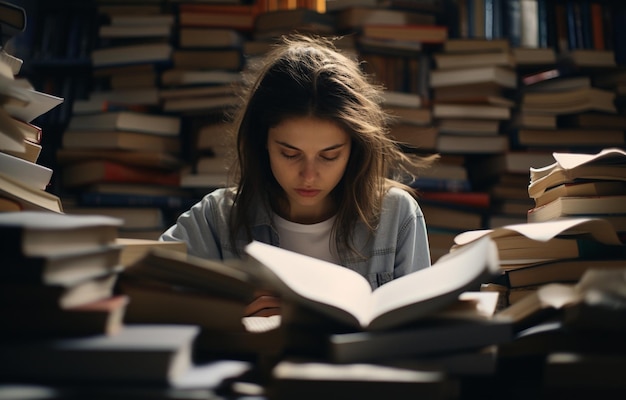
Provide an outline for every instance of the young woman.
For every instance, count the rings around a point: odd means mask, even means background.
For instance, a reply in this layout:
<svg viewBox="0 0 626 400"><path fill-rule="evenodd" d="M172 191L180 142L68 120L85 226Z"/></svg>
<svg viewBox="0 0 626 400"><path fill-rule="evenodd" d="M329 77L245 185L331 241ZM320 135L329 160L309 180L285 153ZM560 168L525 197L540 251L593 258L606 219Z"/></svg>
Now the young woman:
<svg viewBox="0 0 626 400"><path fill-rule="evenodd" d="M189 254L203 258L226 259L244 256L243 247L253 239L329 261L357 271L375 288L393 279L430 266L429 249L424 218L411 189L389 178L395 173L428 166L433 158L409 158L387 134L387 116L381 107L381 88L371 83L356 61L338 52L329 39L289 36L268 54L263 63L246 71L242 106L234 116L237 154L233 187L215 190L179 217L176 223L161 236L161 240L187 242ZM261 297L256 307L252 305L248 314L254 314L265 306L279 306L271 297Z"/></svg>

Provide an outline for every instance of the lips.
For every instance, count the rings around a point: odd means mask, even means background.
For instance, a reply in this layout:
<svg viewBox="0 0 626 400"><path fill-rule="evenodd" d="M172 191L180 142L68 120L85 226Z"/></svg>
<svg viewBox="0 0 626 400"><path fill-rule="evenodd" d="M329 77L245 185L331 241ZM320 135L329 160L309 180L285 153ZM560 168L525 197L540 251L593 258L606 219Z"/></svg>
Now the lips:
<svg viewBox="0 0 626 400"><path fill-rule="evenodd" d="M295 190L297 194L303 197L313 197L317 195L321 192L321 190L309 189L297 189Z"/></svg>

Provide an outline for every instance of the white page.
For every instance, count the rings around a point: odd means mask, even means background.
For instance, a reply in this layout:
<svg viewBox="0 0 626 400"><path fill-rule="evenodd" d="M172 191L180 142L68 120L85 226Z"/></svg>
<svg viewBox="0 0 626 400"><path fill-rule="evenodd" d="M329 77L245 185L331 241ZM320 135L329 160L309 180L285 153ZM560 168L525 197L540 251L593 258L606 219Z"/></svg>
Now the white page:
<svg viewBox="0 0 626 400"><path fill-rule="evenodd" d="M467 244L483 236L488 235L493 238L508 236L523 235L533 240L546 242L560 234L591 233L594 238L603 243L607 244L622 245L618 237L613 226L607 221L603 219L593 218L564 218L562 219L533 223L515 224L493 229L486 230L466 231L456 236L454 240L456 244L461 245Z"/></svg>
<svg viewBox="0 0 626 400"><path fill-rule="evenodd" d="M371 287L365 278L356 272L341 266L258 242L252 242L246 248L246 252L279 276L286 287L296 298L303 297L318 303L328 304L351 314L363 324L368 318L371 306Z"/></svg>
<svg viewBox="0 0 626 400"><path fill-rule="evenodd" d="M24 106L19 106L8 104L4 107L9 114L18 119L25 122L30 122L41 115L46 113L63 102L63 98L41 92L31 89L24 89L22 93L29 99L29 103Z"/></svg>
<svg viewBox="0 0 626 400"><path fill-rule="evenodd" d="M564 169L570 169L599 160L606 158L622 158L626 163L626 151L618 148L607 148L596 154L563 153L553 153L553 156L559 165Z"/></svg>
<svg viewBox="0 0 626 400"><path fill-rule="evenodd" d="M461 248L440 258L435 264L428 268L417 271L399 279L392 280L374 291L374 301L372 313L372 318L382 315L392 310L427 301L450 296L453 302L460 293L455 293L461 289L461 291L487 268L492 273L497 273L499 269L499 262L494 242L488 239L477 241L470 246ZM415 310L413 315L417 318L432 311L431 307L426 307L422 310Z"/></svg>

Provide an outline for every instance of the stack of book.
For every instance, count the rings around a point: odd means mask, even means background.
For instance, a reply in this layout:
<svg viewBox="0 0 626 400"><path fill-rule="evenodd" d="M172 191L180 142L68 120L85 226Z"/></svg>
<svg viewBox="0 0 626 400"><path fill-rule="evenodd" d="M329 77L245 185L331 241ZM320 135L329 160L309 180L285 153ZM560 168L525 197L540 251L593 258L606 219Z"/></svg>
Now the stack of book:
<svg viewBox="0 0 626 400"><path fill-rule="evenodd" d="M171 43L174 14L157 9L143 8L136 9L130 6L108 7L103 3L98 11L102 13L103 22L98 28L98 43L92 54L94 84L89 99L75 99L73 106L73 113L61 140L61 147L56 154L67 209L74 213L101 214L121 218L125 224L119 229L122 236L155 239L170 222L169 213L175 214L190 205L189 196L180 188L181 148L181 119L177 116L161 114L159 92L156 78L159 68L171 62Z"/></svg>
<svg viewBox="0 0 626 400"><path fill-rule="evenodd" d="M576 283L586 270L594 268L608 269L623 268L626 249L612 225L604 219L596 218L568 218L552 221L508 225L492 229L465 232L455 237L455 245L452 251L488 234L497 245L502 275L493 281L502 287L505 305L515 303L525 296L534 292L542 285L553 283Z"/></svg>
<svg viewBox="0 0 626 400"><path fill-rule="evenodd" d="M1 333L15 339L25 336L37 337L72 336L95 334L113 334L121 329L127 297L114 295L113 290L119 271L120 248L114 242L122 221L104 216L80 216L40 211L21 211L0 214L0 230L2 252L5 256L6 269L0 292L2 313L11 321Z"/></svg>
<svg viewBox="0 0 626 400"><path fill-rule="evenodd" d="M526 75L521 78L520 113L541 119L546 122L516 128L512 134L512 139L516 147L563 151L589 151L611 146L622 146L626 143L623 135L624 119L617 115L619 111L616 105L616 93L614 87L597 85L594 77L614 72L619 70L614 60L610 64L595 65L583 64L575 58L558 61L554 66L541 71ZM592 59L596 57L601 58L605 51L593 50L584 50ZM571 58L583 50L572 51Z"/></svg>
<svg viewBox="0 0 626 400"><path fill-rule="evenodd" d="M268 11L261 13L256 17L252 31L252 37L253 41L274 41L283 35L298 32L305 34L313 34L331 36L336 32L335 19L333 15L310 8L297 7L293 8L281 9Z"/></svg>
<svg viewBox="0 0 626 400"><path fill-rule="evenodd" d="M170 41L174 22L174 13L160 10L153 12L138 12L131 9L126 11L121 7L111 11L105 11L104 21L98 29L98 42L92 51L91 55L93 66L99 68L122 66L136 64L166 64L171 62L172 48Z"/></svg>
<svg viewBox="0 0 626 400"><path fill-rule="evenodd" d="M426 106L422 100L421 96L415 93L386 90L383 94L383 107L393 118L390 127L390 133L392 137L406 147L408 151L428 151L432 152L435 150L437 137L437 129L433 126L430 107Z"/></svg>
<svg viewBox="0 0 626 400"><path fill-rule="evenodd" d="M528 187L528 193L535 203L534 207L528 211L528 222L547 221L566 217L585 216L602 218L610 222L618 233L623 236L626 230L626 152L619 148L606 148L595 154L569 153L553 153L555 162L540 168L530 168L530 183Z"/></svg>
<svg viewBox="0 0 626 400"><path fill-rule="evenodd" d="M363 66L366 72L370 74L388 90L418 94L422 98L424 106L428 104L430 97L430 89L428 82L431 61L430 50L439 46L449 36L447 27L437 24L437 15L431 12L415 9L379 5L378 9L358 7L350 8L338 13L338 29L344 33L351 32L356 34L356 46L359 56L364 62Z"/></svg>
<svg viewBox="0 0 626 400"><path fill-rule="evenodd" d="M243 271L214 261L197 258L164 248L151 251L124 270L119 281L119 290L131 298L126 315L126 322L133 324L192 324L200 327L200 335L196 342L196 349L200 354L212 356L231 354L244 354L243 349L218 344L228 338L245 335L246 330L242 320L246 306L252 299L254 285L249 275Z"/></svg>
<svg viewBox="0 0 626 400"><path fill-rule="evenodd" d="M437 150L443 153L473 153L486 154L503 153L509 149L508 137L500 133L502 122L510 119L515 102L507 93L517 87L517 76L514 68L515 63L507 40L448 39L444 44L442 51L433 55L436 67L430 74L430 84L433 89L433 116L440 131Z"/></svg>
<svg viewBox="0 0 626 400"><path fill-rule="evenodd" d="M576 284L547 284L497 315L517 322L515 339L500 346L500 378L504 387L520 379L524 380L527 393L535 393L542 397L563 396L578 398L597 396L604 398L622 398L626 390L621 374L626 358L626 350L623 339L626 328L623 317L626 310L624 306L626 284L624 274L626 266L620 268L588 270Z"/></svg>
<svg viewBox="0 0 626 400"><path fill-rule="evenodd" d="M505 153L493 155L476 160L471 164L470 173L472 177L472 183L490 194L491 204L486 223L487 228L494 228L506 225L527 222L527 211L534 206L532 199L528 197L529 169L540 167L552 163L554 159L551 153L546 151L526 151L512 150Z"/></svg>
<svg viewBox="0 0 626 400"><path fill-rule="evenodd" d="M230 158L233 154L235 133L233 132L234 126L230 121L220 119L211 121L203 120L197 120L193 129L196 133L193 139L195 154L193 167L184 171L181 177L181 186L199 196L214 188L223 187L229 184Z"/></svg>
<svg viewBox="0 0 626 400"><path fill-rule="evenodd" d="M170 77L189 75L195 72L199 75L204 74L210 79L210 72L214 72L216 76L221 73L227 77L241 70L245 64L243 53L243 46L246 36L244 32L233 26L218 27L209 25L191 24L181 19L175 27L176 33L176 39L173 54L173 62L171 68L163 73ZM237 101L231 81L207 80L203 82L187 83L183 81L177 82L173 80L169 81L164 77L163 81L164 89L160 92L162 103L163 111L171 113L194 114L218 113L233 106ZM183 13L186 8L195 6L190 4L182 5L178 13ZM204 4L196 4L196 7L212 6Z"/></svg>
<svg viewBox="0 0 626 400"><path fill-rule="evenodd" d="M0 212L27 210L45 210L57 212L64 211L59 197L47 191L53 175L52 169L37 163L42 149L42 128L33 124L33 120L62 103L64 99L35 90L27 79L18 77L23 61L10 54L0 45ZM26 18L24 10L4 3L0 20L0 27L3 33L2 42L11 38L9 33L19 34L25 28Z"/></svg>
<svg viewBox="0 0 626 400"><path fill-rule="evenodd" d="M63 187L68 197L66 209L74 213L104 214L121 218L125 221L120 234L154 239L166 226L165 214L170 211L184 209L191 204L189 197L180 187L180 121L179 117L123 110L73 116L63 136L63 147L57 151Z"/></svg>
<svg viewBox="0 0 626 400"><path fill-rule="evenodd" d="M198 326L179 324L130 324L126 322L127 305L135 301L114 288L123 269L120 261L140 258L147 252L145 243L121 241L117 238L121 220L99 215L76 215L31 211L0 214L0 249L4 255L4 277L0 286L0 308L7 322L0 333L2 340L0 347L0 372L4 386L14 382L37 382L39 390L50 387L51 392L63 391L62 397L93 398L107 391L114 397L167 397L164 393L174 388L183 393L207 396L226 378L237 376L251 368L248 362L221 360L202 364L194 362L194 344L199 332ZM180 246L169 244L165 247L173 249ZM122 256L130 248L132 252Z"/></svg>

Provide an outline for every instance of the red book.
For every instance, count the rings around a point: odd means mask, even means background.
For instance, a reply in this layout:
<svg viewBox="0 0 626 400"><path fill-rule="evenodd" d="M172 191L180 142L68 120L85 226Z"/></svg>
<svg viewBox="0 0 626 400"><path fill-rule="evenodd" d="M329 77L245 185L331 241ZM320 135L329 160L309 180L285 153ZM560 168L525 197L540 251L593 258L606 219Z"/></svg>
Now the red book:
<svg viewBox="0 0 626 400"><path fill-rule="evenodd" d="M603 15L603 5L597 2L592 2L590 6L591 8L591 16L592 34L593 48L599 50L604 50L605 48L604 30Z"/></svg>
<svg viewBox="0 0 626 400"><path fill-rule="evenodd" d="M70 164L64 167L62 171L62 182L65 187L74 187L97 183L108 182L143 183L171 186L180 186L180 171L170 171L153 168L145 168L118 163L110 161L100 160L91 160Z"/></svg>
<svg viewBox="0 0 626 400"><path fill-rule="evenodd" d="M457 205L460 205L478 208L488 208L490 205L490 197L488 193L484 192L429 192L425 191L419 193L420 198L426 200Z"/></svg>

